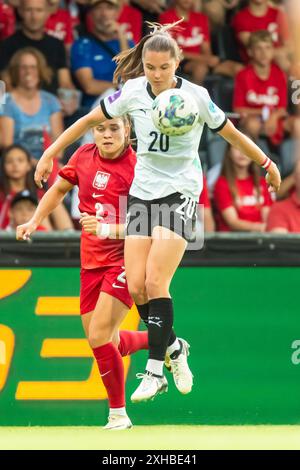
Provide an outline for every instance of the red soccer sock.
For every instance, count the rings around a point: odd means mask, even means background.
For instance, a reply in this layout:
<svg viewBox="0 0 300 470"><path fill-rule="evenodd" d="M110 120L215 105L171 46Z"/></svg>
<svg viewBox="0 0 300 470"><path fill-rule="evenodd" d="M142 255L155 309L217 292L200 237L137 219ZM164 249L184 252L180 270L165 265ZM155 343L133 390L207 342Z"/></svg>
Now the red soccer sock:
<svg viewBox="0 0 300 470"><path fill-rule="evenodd" d="M130 331L124 330L119 332L120 338L120 342L118 346L119 351L122 357L132 354L142 349L148 349L148 331Z"/></svg>
<svg viewBox="0 0 300 470"><path fill-rule="evenodd" d="M107 391L109 402L109 408L120 408L125 407L125 393L124 368L122 358L118 348L111 342L93 349L93 353L97 362L98 368L104 385Z"/></svg>

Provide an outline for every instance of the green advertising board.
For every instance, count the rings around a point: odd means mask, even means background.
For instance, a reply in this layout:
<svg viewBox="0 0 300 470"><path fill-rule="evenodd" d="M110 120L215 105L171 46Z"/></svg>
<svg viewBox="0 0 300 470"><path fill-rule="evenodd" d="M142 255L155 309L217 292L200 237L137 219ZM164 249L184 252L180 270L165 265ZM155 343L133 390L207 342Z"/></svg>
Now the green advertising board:
<svg viewBox="0 0 300 470"><path fill-rule="evenodd" d="M171 374L166 372L170 384L168 393L149 403L131 404L128 399L138 383L135 374L144 370L147 355L145 350L126 360L126 386L129 415L136 424L257 424L261 423L290 424L300 423L300 327L299 290L300 268L182 267L177 272L172 285L172 292L175 308L175 328L178 335L187 339L191 345L190 364L194 374L194 387L191 394L182 397L175 388ZM26 268L16 269L0 269L0 425L98 425L104 423L107 415L107 401L87 343L84 337L78 312L79 268ZM125 327L136 328L138 324L135 311L131 313Z"/></svg>

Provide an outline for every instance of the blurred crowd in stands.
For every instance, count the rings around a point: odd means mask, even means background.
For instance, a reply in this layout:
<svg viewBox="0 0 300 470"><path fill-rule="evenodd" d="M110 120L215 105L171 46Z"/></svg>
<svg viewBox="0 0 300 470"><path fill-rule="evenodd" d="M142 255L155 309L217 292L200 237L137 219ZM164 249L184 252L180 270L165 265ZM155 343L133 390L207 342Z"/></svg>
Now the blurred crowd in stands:
<svg viewBox="0 0 300 470"><path fill-rule="evenodd" d="M34 167L44 151L63 130L99 103L100 98L114 91L113 76L115 65L112 59L118 52L133 46L148 32L148 22L171 23L183 17L185 19L173 33L182 50L184 58L178 71L179 75L207 88L213 99L236 125L260 146L279 165L284 181L276 197L268 192L263 172L246 157L206 128L198 152L205 174L205 186L199 202L204 205L204 223L206 231L300 232L300 165L297 161L297 145L300 135L300 115L298 107L300 96L300 66L293 58L293 41L291 37L286 2L279 0L21 0L0 0L0 75L6 86L6 94L1 97L0 116L0 230L13 230L19 224L29 219L43 193L55 180L59 167L65 163L82 142L76 142L62 155L57 155L53 173L44 190L37 190L33 181ZM77 193L75 192L45 220L39 230L70 230L78 227ZM85 135L83 142L89 141L90 137Z"/></svg>

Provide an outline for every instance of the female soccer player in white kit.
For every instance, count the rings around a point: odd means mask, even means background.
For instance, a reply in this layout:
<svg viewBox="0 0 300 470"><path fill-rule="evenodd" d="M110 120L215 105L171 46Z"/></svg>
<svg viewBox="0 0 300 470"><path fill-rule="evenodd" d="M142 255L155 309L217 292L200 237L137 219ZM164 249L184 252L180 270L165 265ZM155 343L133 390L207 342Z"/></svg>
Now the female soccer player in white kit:
<svg viewBox="0 0 300 470"><path fill-rule="evenodd" d="M132 402L148 400L167 390L167 381L163 374L163 367L166 350L172 334L173 316L172 300L169 291L171 281L181 260L192 233L196 207L202 188L202 172L198 154L199 143L205 124L258 164L268 171L267 179L270 189L278 190L281 179L277 167L253 142L235 128L222 111L212 102L206 89L174 76L180 62L181 54L177 44L167 31L175 25L161 26L156 26L152 34L146 36L132 49L122 52L116 59L118 65L115 74L116 79L121 78L125 84L122 89L102 101L99 106L67 129L44 153L37 167L35 177L38 186L49 177L53 157L98 123L104 120L128 113L133 120L138 143L135 176L130 190L127 234L125 242L125 268L129 291L148 323L149 339L149 357L144 374L138 374L142 381L131 397ZM158 132L153 123L150 115L153 99L163 91L172 88L180 88L190 93L199 107L199 121L192 131L182 136L168 137ZM175 383L182 393L188 393L192 387L192 375L187 364L187 344L175 338L171 362ZM164 217L168 208L170 217Z"/></svg>

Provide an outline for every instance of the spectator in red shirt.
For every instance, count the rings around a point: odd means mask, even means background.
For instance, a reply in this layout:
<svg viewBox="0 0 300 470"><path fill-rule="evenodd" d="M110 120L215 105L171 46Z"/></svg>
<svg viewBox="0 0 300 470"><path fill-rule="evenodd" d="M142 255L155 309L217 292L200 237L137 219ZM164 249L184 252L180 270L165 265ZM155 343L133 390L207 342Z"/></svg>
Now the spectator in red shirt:
<svg viewBox="0 0 300 470"><path fill-rule="evenodd" d="M48 5L49 15L45 25L45 30L47 34L51 35L64 42L64 43L68 52L74 40L72 26L72 19L70 14L68 10L60 8L60 0L47 0Z"/></svg>
<svg viewBox="0 0 300 470"><path fill-rule="evenodd" d="M202 10L208 17L212 28L215 29L225 24L226 20L227 12L236 8L239 4L241 0L202 0Z"/></svg>
<svg viewBox="0 0 300 470"><path fill-rule="evenodd" d="M13 34L14 34L15 30L15 15L14 11L12 7L6 4L1 0L0 1L0 40L6 39L8 37Z"/></svg>
<svg viewBox="0 0 300 470"><path fill-rule="evenodd" d="M210 41L210 34L208 20L207 16L201 13L194 11L194 0L174 0L173 7L160 15L159 20L160 24L166 24L175 22L180 20L183 16L184 20L174 32L173 36L176 40L183 53L185 59L181 65L185 73L189 74L195 83L201 85L209 69L217 66L219 62L219 57L212 55Z"/></svg>
<svg viewBox="0 0 300 470"><path fill-rule="evenodd" d="M290 133L294 136L295 118L288 116L287 109L287 82L285 74L277 65L272 62L274 55L274 49L271 36L267 31L258 31L251 34L249 44L249 52L251 59L251 64L241 71L236 76L233 105L234 111L242 115L241 125L245 131L251 138L256 139L261 134L267 136L273 145L277 145L281 143L285 132Z"/></svg>
<svg viewBox="0 0 300 470"><path fill-rule="evenodd" d="M295 168L293 176L294 184L294 188L289 197L281 201L275 202L270 211L267 222L267 231L277 233L300 233L300 162L298 161Z"/></svg>
<svg viewBox="0 0 300 470"><path fill-rule="evenodd" d="M217 180L214 191L214 200L217 212L217 223L219 231L243 231L264 232L269 211L272 202L265 179L260 176L260 168L252 162L237 149L229 146L225 155L220 177Z"/></svg>
<svg viewBox="0 0 300 470"><path fill-rule="evenodd" d="M122 26L123 30L126 34L127 40L134 41L135 44L139 42L142 36L142 30L143 22L142 13L138 9L122 0L118 0L119 4L119 11L117 21ZM86 27L89 33L94 33L94 21L92 15L87 11L86 20Z"/></svg>
<svg viewBox="0 0 300 470"><path fill-rule="evenodd" d="M244 61L247 62L249 58L247 50L251 33L260 30L267 30L271 35L276 50L275 55L275 61L284 71L288 71L290 67L290 50L288 24L286 14L280 9L269 5L268 0L249 0L249 5L236 14L232 22L232 26L234 30L240 46L240 54Z"/></svg>

